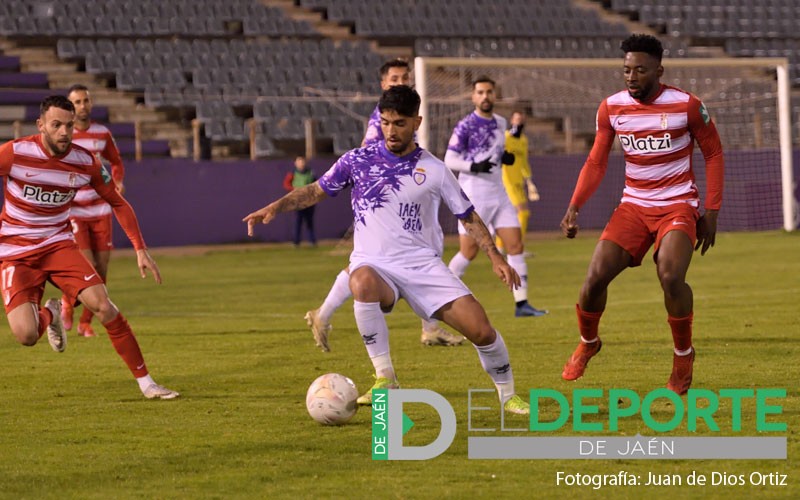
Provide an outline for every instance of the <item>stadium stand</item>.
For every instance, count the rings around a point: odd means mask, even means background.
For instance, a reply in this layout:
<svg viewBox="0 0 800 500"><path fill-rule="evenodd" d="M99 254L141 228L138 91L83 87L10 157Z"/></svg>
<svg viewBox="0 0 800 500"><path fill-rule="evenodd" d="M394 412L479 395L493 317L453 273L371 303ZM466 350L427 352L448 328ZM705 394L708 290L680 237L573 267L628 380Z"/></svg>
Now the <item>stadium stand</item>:
<svg viewBox="0 0 800 500"><path fill-rule="evenodd" d="M287 155L306 136L305 120L314 119L317 138L336 154L359 144L364 124L378 93L375 70L387 57L382 45L405 47L406 55L475 57L602 58L619 57L619 41L639 22L662 34L668 58L694 56L693 46L715 46L735 57L782 55L791 58L794 82L799 85L797 56L800 36L790 28L800 15L794 1L766 0L767 9L742 0L599 0L559 0L486 2L482 0L447 0L376 2L353 0L199 0L85 1L78 13L72 5L46 0L4 0L0 5L0 35L20 44L54 44L60 60L78 64L99 85L107 84L188 130L192 118L201 123L205 137L215 144L249 143L252 129L255 156ZM0 87L6 101L35 96L30 91L54 86L43 71L23 71L17 58L4 57L0 59ZM556 132L534 132L533 151L554 152L560 148ZM541 102L531 112L543 120L562 119L570 113ZM577 133L592 134L592 117L577 112L570 118ZM324 27L341 26L350 34L330 36ZM30 125L24 112L0 112ZM173 140L173 155L189 154L188 147L176 147ZM9 119L3 118L2 135L8 137ZM794 115L800 115L800 105L794 106ZM693 91L689 79L682 86ZM234 147L227 154L245 151ZM551 91L543 84L542 96Z"/></svg>

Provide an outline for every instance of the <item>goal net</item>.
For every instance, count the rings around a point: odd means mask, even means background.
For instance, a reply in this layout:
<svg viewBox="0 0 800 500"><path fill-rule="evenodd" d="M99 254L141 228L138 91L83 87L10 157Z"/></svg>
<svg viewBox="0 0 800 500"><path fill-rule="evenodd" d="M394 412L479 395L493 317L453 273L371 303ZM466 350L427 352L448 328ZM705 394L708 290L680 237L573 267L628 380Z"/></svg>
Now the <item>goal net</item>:
<svg viewBox="0 0 800 500"><path fill-rule="evenodd" d="M472 80L485 75L497 82L496 113L508 117L513 110L520 110L528 116L525 132L529 140L532 176L539 189L540 201L530 204L532 215L529 227L534 230L556 230L567 206L579 172L593 141L597 108L604 98L624 88L621 59L541 59L421 58L415 60L414 70L416 87L422 97L420 143L439 157L443 157L453 129L458 121L475 109L470 100ZM725 155L725 188L719 222L720 230L794 229L797 225L797 203L793 187L789 84L787 62L784 58L741 58L667 59L662 82L691 92L704 102L719 130ZM601 229L620 199L625 177L622 153L617 142L612 151L606 180L581 213L581 227ZM701 197L705 195L705 167L702 155L696 146L693 162ZM453 230L455 223L445 224L447 230Z"/></svg>

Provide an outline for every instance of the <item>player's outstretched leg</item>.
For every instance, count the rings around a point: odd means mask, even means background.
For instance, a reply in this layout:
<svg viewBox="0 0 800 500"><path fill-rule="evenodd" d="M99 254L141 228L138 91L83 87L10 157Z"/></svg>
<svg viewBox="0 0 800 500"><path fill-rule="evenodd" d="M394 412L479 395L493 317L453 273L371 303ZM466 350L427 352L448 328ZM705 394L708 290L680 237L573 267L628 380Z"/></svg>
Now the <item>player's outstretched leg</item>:
<svg viewBox="0 0 800 500"><path fill-rule="evenodd" d="M332 326L330 323L330 319L336 310L344 304L352 295L349 285L350 276L346 268L338 274L326 298L321 306L317 309L311 310L306 313L304 318L311 329L316 345L326 352L330 351L328 339Z"/></svg>
<svg viewBox="0 0 800 500"><path fill-rule="evenodd" d="M474 345L483 368L495 384L500 402L506 411L518 414L530 414L529 404L523 400L515 393L513 372L510 362L508 351L501 334L492 327L482 306L472 295L464 295L443 307L437 312L441 317L443 321L464 335Z"/></svg>
<svg viewBox="0 0 800 500"><path fill-rule="evenodd" d="M127 321L121 313L117 313L113 319L103 324L116 351L126 364L136 380L144 396L149 399L173 399L179 397L179 393L164 387L156 383L149 374L138 343Z"/></svg>
<svg viewBox="0 0 800 500"><path fill-rule="evenodd" d="M439 322L436 320L426 320L422 319L422 324L421 343L430 346L457 346L462 344L466 339L460 335L451 333L440 326Z"/></svg>

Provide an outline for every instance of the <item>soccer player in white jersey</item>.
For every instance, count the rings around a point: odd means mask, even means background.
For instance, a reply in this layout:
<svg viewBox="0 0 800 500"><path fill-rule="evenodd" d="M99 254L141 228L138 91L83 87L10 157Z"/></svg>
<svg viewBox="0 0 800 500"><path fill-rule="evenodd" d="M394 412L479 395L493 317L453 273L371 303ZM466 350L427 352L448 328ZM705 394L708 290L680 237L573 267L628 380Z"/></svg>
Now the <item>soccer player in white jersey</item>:
<svg viewBox="0 0 800 500"><path fill-rule="evenodd" d="M582 169L569 206L560 225L568 238L574 238L578 229L577 220L579 210L601 183L608 165L608 157L616 135L624 152L626 177L622 199L605 228L596 247L576 307L581 341L563 369L562 379L575 380L582 376L590 359L600 351L602 343L598 335L599 322L606 305L608 284L626 268L639 266L653 244L655 261L673 340L673 368L666 387L680 395L686 393L691 385L695 352L692 344L693 292L685 280L694 249L702 247L701 256L714 244L718 213L722 200L724 163L722 147L715 125L702 102L695 96L680 89L661 84L663 48L659 40L652 36L635 34L623 40L625 89L609 97L601 103L597 113L597 134L590 154ZM699 145L706 163L705 215L699 215L699 195L692 165L692 153L695 140Z"/></svg>
<svg viewBox="0 0 800 500"><path fill-rule="evenodd" d="M487 77L481 77L473 82L472 100L475 110L458 123L450 139L444 161L449 169L459 172L459 183L466 194L473 202L482 219L494 230L506 249L509 263L521 277L522 285L513 291L516 317L532 317L545 315L548 311L537 309L528 303L528 270L524 255L523 237L515 208L509 198L502 181L502 165L512 165L515 159L513 154L504 150L505 140L506 120L493 112L495 100L495 82ZM450 260L449 269L459 277L463 276L469 264L478 254L478 244L464 228L459 226L460 251Z"/></svg>
<svg viewBox="0 0 800 500"><path fill-rule="evenodd" d="M251 236L257 223L269 223L279 213L311 206L352 186L351 197L354 216L354 249L350 258L350 286L353 292L356 323L374 367L376 380L372 388L358 399L359 404L371 404L372 389L399 387L389 352L388 329L384 315L391 311L398 299L404 298L420 317L440 319L461 333L475 345L482 365L497 387L499 398L506 411L522 414L529 414L529 405L515 394L513 376L507 350L502 337L491 325L483 308L460 279L451 273L442 261L443 233L438 222L438 207L443 200L488 255L495 273L510 289L519 286L519 277L497 250L490 234L452 174L441 161L415 144L413 138L422 118L418 114L420 97L411 87L401 85L385 90L380 100L381 126L386 141L346 152L319 181L291 193L244 218Z"/></svg>
<svg viewBox="0 0 800 500"><path fill-rule="evenodd" d="M69 209L75 195L83 186L90 185L112 207L114 214L135 248L140 275L144 278L148 269L161 284L158 267L147 251L134 211L117 190L108 172L91 152L72 143L75 107L65 96L49 96L42 101L37 125L40 133L3 144L0 148L0 173L4 186L4 201L0 221L0 273L4 306L12 334L22 345L33 346L46 332L51 346L57 353L65 350L68 339L60 317L61 301L54 298L47 301L44 307L40 306L46 283L51 282L63 292L71 303L81 302L95 314L106 329L113 346L134 376L145 398L174 399L180 394L156 383L150 375L134 333L123 315L109 298L104 282L77 247L69 222Z"/></svg>
<svg viewBox="0 0 800 500"><path fill-rule="evenodd" d="M324 351L329 351L328 335L332 327L330 320L335 311L345 303L352 295L349 284L350 280L349 269L345 268L337 276L322 305L318 308L307 312L304 318L311 329L317 345ZM392 59L383 64L380 69L380 84L382 92L396 85L408 85L410 81L410 67L408 62L402 59ZM465 339L459 335L455 335L441 327L437 321L422 319L421 343L432 346L453 346L462 344ZM361 147L383 142L384 138L380 125L380 112L377 104L370 117Z"/></svg>
<svg viewBox="0 0 800 500"><path fill-rule="evenodd" d="M106 282L112 247L112 207L87 185L76 193L75 199L70 210L70 220L76 241L81 251L95 268L102 279ZM91 120L92 102L88 87L77 83L68 90L67 97L73 104L76 110L73 143L87 149L100 159L106 160L110 166L111 175L117 189L122 193L123 189L124 168L121 156L109 129L103 125ZM77 330L78 335L89 337L95 336L91 323L94 315L85 307L79 319ZM71 330L73 323L73 305L62 295L62 319L65 330Z"/></svg>

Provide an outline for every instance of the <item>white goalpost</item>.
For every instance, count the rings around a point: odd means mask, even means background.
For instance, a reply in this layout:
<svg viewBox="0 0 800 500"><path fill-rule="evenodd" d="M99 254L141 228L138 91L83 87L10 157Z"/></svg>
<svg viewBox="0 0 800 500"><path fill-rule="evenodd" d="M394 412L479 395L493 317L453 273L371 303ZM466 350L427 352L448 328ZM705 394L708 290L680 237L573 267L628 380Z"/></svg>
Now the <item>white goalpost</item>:
<svg viewBox="0 0 800 500"><path fill-rule="evenodd" d="M666 58L662 82L693 93L703 101L714 119L721 136L726 158L726 191L723 209L730 229L773 229L796 230L798 223L798 203L794 195L790 90L787 58ZM592 143L597 106L606 97L624 88L621 59L541 59L416 57L414 67L415 86L422 99L420 113L423 117L418 136L420 145L441 157L456 123L473 109L470 99L472 81L479 76L488 76L497 82L498 99L495 112L508 116L512 110L521 110L530 116L527 132L535 171L538 157L585 157ZM704 182L704 168L698 168L698 186ZM574 185L574 177L562 179L570 191ZM702 156L695 152L695 162L702 164Z"/></svg>

